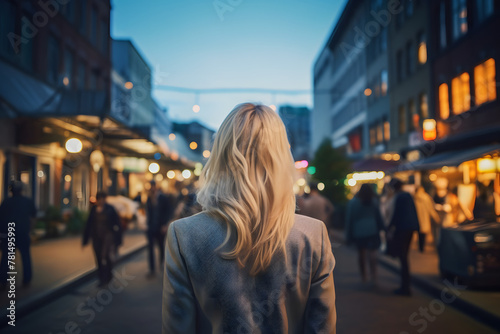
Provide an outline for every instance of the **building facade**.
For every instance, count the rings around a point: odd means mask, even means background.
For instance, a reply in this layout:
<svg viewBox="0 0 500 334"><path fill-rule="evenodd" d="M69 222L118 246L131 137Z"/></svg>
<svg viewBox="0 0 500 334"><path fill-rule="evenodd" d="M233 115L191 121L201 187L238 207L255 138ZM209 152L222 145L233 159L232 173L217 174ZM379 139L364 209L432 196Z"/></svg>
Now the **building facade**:
<svg viewBox="0 0 500 334"><path fill-rule="evenodd" d="M288 137L292 152L295 161L302 160L310 160L315 156L311 150L311 112L309 108L305 107L281 106L279 109L279 114L287 129Z"/></svg>

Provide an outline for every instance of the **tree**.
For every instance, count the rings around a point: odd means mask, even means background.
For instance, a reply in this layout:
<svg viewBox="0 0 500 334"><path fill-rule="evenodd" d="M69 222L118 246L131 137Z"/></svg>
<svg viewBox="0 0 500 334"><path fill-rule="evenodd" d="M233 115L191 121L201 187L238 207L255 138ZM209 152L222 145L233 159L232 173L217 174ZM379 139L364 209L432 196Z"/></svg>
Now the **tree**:
<svg viewBox="0 0 500 334"><path fill-rule="evenodd" d="M316 171L312 178L317 182L321 182L326 186L322 192L322 194L335 204L344 204L347 200L346 196L347 190L344 183L346 176L350 171L350 162L343 153L333 147L329 139L325 139L318 148L314 156L312 164L316 167Z"/></svg>

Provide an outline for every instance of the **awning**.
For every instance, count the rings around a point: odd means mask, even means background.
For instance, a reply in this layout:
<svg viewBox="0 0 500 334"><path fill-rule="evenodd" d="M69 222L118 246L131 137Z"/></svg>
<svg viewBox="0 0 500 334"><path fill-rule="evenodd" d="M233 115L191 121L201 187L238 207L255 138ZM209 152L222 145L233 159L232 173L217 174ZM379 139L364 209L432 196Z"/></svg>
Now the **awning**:
<svg viewBox="0 0 500 334"><path fill-rule="evenodd" d="M412 162L410 162L400 165L399 167L391 171L393 172L415 170L429 170L438 169L444 166L451 166L458 167L461 163L479 158L487 154L492 154L496 152L500 152L500 144L490 145L482 146L465 150L454 150L438 154Z"/></svg>
<svg viewBox="0 0 500 334"><path fill-rule="evenodd" d="M385 172L394 169L398 167L399 163L395 161L388 161L380 159L369 158L355 162L352 167L352 170L356 172L373 171L381 171Z"/></svg>

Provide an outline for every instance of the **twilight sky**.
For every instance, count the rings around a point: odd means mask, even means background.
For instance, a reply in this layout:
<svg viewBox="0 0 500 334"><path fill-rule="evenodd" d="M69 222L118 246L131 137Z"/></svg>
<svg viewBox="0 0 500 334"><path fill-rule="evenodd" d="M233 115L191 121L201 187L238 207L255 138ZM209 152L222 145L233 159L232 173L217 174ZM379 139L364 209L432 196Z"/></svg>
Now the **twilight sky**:
<svg viewBox="0 0 500 334"><path fill-rule="evenodd" d="M128 0L113 0L111 30L112 38L130 38L153 69L156 85L178 86L192 89L233 88L251 88L305 90L312 90L312 66L345 4L345 0L152 0L145 1ZM280 106L286 104L312 106L312 95L273 95L269 93L242 93L202 94L172 92L158 88L154 89L154 96L160 104L168 108L170 117L175 120L187 121L196 119L216 130L226 115L236 104L249 101ZM194 113L191 107L198 103L201 108L200 113Z"/></svg>

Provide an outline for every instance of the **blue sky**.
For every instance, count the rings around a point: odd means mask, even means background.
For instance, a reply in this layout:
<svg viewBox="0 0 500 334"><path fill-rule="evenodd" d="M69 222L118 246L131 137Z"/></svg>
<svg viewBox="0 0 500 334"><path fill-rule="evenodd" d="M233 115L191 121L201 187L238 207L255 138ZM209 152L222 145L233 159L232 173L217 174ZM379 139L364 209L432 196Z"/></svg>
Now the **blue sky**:
<svg viewBox="0 0 500 334"><path fill-rule="evenodd" d="M113 38L130 38L153 68L156 84L196 89L215 88L252 88L306 90L312 89L312 66L345 3L345 0L152 0L145 1L128 0L113 0L111 32ZM230 110L239 103L248 101L279 105L287 104L312 106L312 95L278 95L249 93L199 94L187 94L155 89L154 96L160 104L168 108L170 118L185 121L196 119L216 129ZM191 108L196 102L202 109L196 115Z"/></svg>

